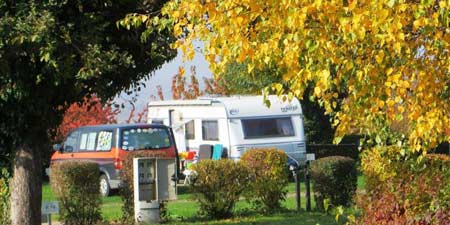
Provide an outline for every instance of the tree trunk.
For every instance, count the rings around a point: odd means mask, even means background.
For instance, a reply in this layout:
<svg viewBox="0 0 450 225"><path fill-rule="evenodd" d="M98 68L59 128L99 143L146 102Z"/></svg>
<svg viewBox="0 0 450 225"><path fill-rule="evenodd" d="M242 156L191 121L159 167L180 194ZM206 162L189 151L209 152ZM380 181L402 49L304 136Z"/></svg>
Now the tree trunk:
<svg viewBox="0 0 450 225"><path fill-rule="evenodd" d="M11 219L12 225L36 225L41 224L41 202L42 190L41 167L41 158L37 146L35 146L34 150L27 145L20 145L15 153L13 169L13 178L11 184Z"/></svg>

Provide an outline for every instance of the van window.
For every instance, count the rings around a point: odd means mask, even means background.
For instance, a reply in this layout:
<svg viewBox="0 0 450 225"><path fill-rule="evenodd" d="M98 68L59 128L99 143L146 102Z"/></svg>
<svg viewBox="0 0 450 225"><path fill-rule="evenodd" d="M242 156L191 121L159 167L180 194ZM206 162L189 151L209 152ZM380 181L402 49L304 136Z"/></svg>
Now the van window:
<svg viewBox="0 0 450 225"><path fill-rule="evenodd" d="M244 138L248 139L249 138L257 138L276 137L280 137L295 136L295 135L291 119L290 117L283 117L279 118L271 118L249 119L243 119L241 120L244 133Z"/></svg>
<svg viewBox="0 0 450 225"><path fill-rule="evenodd" d="M168 130L164 128L131 128L127 129L123 129L121 134L122 138L122 142L121 143L122 149L131 151L135 150L152 149L156 149L167 148L171 146L170 136Z"/></svg>
<svg viewBox="0 0 450 225"><path fill-rule="evenodd" d="M81 133L80 144L79 149L82 150L86 150L87 140L88 135L87 133L83 133L82 135Z"/></svg>
<svg viewBox="0 0 450 225"><path fill-rule="evenodd" d="M97 151L107 151L111 150L113 132L109 131L101 131L98 136L96 148Z"/></svg>
<svg viewBox="0 0 450 225"><path fill-rule="evenodd" d="M216 120L212 120L208 121L202 121L202 136L203 140L219 140L218 133L218 121Z"/></svg>
<svg viewBox="0 0 450 225"><path fill-rule="evenodd" d="M95 150L95 145L97 134L97 132L90 132L88 135L86 150L91 151Z"/></svg>
<svg viewBox="0 0 450 225"><path fill-rule="evenodd" d="M66 152L73 152L77 150L77 144L80 132L81 131L74 131L69 134L64 143L63 151Z"/></svg>
<svg viewBox="0 0 450 225"><path fill-rule="evenodd" d="M190 140L194 140L195 138L195 127L194 120L193 120L189 121L189 122L185 124L185 135L186 139Z"/></svg>

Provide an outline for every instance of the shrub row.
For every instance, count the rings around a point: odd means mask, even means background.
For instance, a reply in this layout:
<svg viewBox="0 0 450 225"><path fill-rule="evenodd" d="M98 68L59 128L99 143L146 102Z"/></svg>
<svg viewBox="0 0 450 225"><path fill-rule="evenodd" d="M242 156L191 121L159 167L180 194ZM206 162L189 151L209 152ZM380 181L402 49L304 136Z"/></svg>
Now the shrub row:
<svg viewBox="0 0 450 225"><path fill-rule="evenodd" d="M10 175L7 169L5 168L0 168L0 224L5 225L9 225L10 223L10 215L9 217L10 209L10 186L9 188Z"/></svg>
<svg viewBox="0 0 450 225"><path fill-rule="evenodd" d="M84 161L67 161L63 162L54 163L51 167L50 183L53 191L58 201L59 201L60 211L59 215L62 222L67 225L89 225L96 224L101 221L100 206L101 202L99 190L99 168L97 163Z"/></svg>
<svg viewBox="0 0 450 225"><path fill-rule="evenodd" d="M416 157L409 159L400 159L389 164L383 169L392 172L387 178L371 177L366 178L371 182L366 188L366 193L359 196L357 200L357 204L361 209L362 213L357 223L370 225L379 224L450 224L450 157L443 155L428 155L418 163Z"/></svg>
<svg viewBox="0 0 450 225"><path fill-rule="evenodd" d="M217 161L208 160L197 163L192 169L197 173L192 187L195 199L200 203L200 214L213 218L223 218L230 217L234 206L242 194L253 203L255 207L265 213L276 211L281 208L281 201L285 199L286 193L285 188L287 184L287 157L284 152L276 149L253 149L246 152L241 158L239 162L224 159Z"/></svg>
<svg viewBox="0 0 450 225"><path fill-rule="evenodd" d="M239 162L224 159L216 161L208 160L201 161L193 166L196 175L192 186L194 197L200 205L200 214L213 218L224 218L232 216L233 208L241 196L245 196L259 210L265 213L276 211L281 208L281 203L286 197L286 187L288 183L287 168L287 157L284 151L273 149L253 149L246 152ZM99 171L97 163L71 161L52 165L51 184L56 196L60 203L61 210L60 217L65 224L94 224L101 220L99 208L100 204L99 185L98 179ZM347 205L356 188L356 171L354 160L344 157L328 157L315 161L311 166L311 173L315 186L315 196L320 210L324 208L323 201L329 198L332 205ZM133 167L133 158L140 157L164 157L153 152L145 151L136 151L128 154L123 166L121 177L123 184L120 192L123 200L123 224L134 224Z"/></svg>

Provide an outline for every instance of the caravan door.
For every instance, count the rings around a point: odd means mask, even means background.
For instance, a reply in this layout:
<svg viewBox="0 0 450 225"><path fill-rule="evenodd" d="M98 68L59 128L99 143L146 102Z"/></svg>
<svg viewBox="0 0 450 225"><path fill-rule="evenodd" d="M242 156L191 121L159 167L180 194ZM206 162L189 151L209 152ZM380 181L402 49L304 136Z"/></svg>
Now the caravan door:
<svg viewBox="0 0 450 225"><path fill-rule="evenodd" d="M174 136L175 141L177 146L178 152L186 152L186 146L185 127L183 121L182 121L180 112L173 110L169 110L169 123L173 130Z"/></svg>

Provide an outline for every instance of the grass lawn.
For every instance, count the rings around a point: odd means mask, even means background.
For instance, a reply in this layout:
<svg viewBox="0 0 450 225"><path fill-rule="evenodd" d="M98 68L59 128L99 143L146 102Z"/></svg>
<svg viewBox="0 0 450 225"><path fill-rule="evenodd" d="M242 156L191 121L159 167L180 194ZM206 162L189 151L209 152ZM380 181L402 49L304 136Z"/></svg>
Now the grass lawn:
<svg viewBox="0 0 450 225"><path fill-rule="evenodd" d="M286 212L281 213L268 216L261 215L251 211L251 205L244 200L239 201L236 206L235 212L236 216L232 219L216 221L205 220L197 216L198 204L191 200L192 196L187 187L179 187L178 192L178 200L168 202L168 211L172 219L169 224L250 224L282 224L290 225L295 224L316 225L314 224L326 225L337 224L334 219L334 215L328 215L317 212L304 212L306 211L295 212L296 205L295 200L295 183L291 183L287 186L288 196L283 205L286 209ZM120 219L122 215L122 201L119 195L113 195L113 196L102 198L102 215L105 220L111 221ZM44 182L43 189L42 201L56 201L51 191L50 185ZM304 196L305 188L304 183L301 183L301 190L302 194L301 199L301 207L304 211L306 204L306 200ZM364 188L365 181L363 176L358 176L358 189ZM314 199L311 195L312 209L315 205ZM53 215L53 219L58 220L57 215Z"/></svg>

